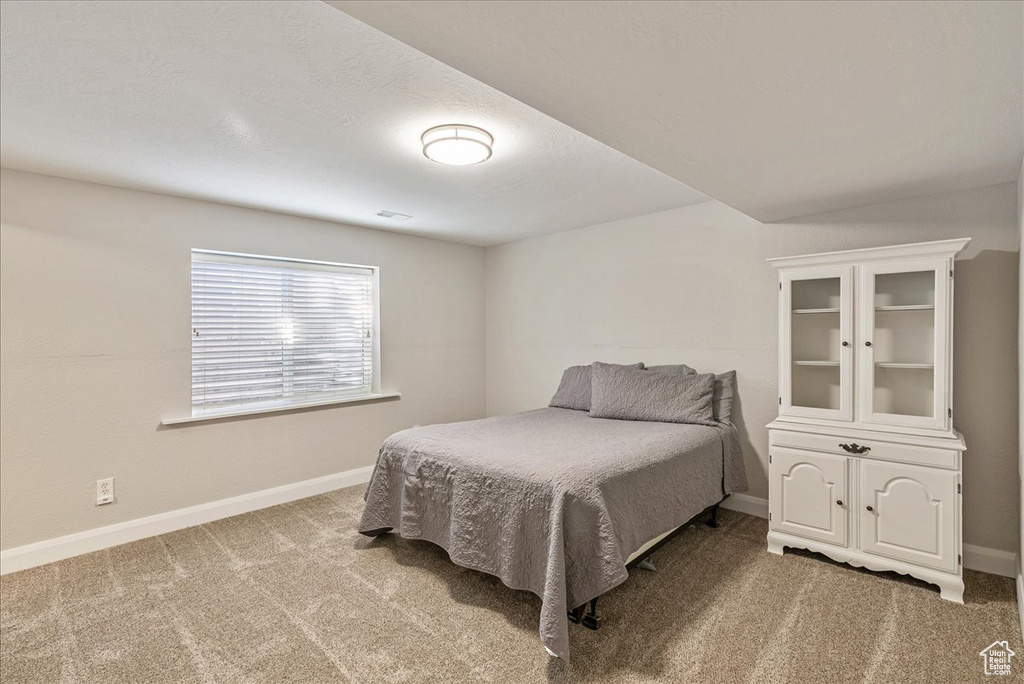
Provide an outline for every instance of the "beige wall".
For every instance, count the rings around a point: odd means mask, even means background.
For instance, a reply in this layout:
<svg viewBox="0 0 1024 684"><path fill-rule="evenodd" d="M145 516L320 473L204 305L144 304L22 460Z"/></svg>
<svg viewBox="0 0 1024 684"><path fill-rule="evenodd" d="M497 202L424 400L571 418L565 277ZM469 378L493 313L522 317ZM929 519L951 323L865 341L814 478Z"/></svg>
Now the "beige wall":
<svg viewBox="0 0 1024 684"><path fill-rule="evenodd" d="M3 296L0 338L0 546L5 549L66 534L372 464L386 435L412 425L481 417L484 405L484 254L481 248L18 172L3 169L0 283ZM403 392L402 400L161 429L160 419L190 414L190 251L193 247L376 265L381 268L383 389ZM94 480L115 476L117 503L96 508Z"/></svg>
<svg viewBox="0 0 1024 684"><path fill-rule="evenodd" d="M1018 250L1018 331L1016 375L1018 390L1018 470L1017 474L1018 492L1018 516L1017 575L1016 580L1018 609L1022 631L1024 631L1024 579L1024 159L1022 159L1016 189L1017 244Z"/></svg>
<svg viewBox="0 0 1024 684"><path fill-rule="evenodd" d="M970 445L965 466L966 542L1016 551L1017 381L1012 368L1017 334L1017 251L1016 188L1010 184L832 213L789 224L762 225L715 202L491 248L480 248L159 195L3 170L0 282L0 548L4 549L139 517L370 465L384 436L411 425L473 418L492 414L545 406L565 365L596 360L656 363L685 362L706 370L739 370L738 422L744 434L754 495L765 496L765 424L775 416L777 369L775 272L763 262L766 257L963 236L974 238L958 265L956 300L956 422ZM381 266L383 383L385 391L403 391L402 400L163 429L159 420L189 413L189 250L193 247L373 264ZM117 504L94 507L94 480L117 477Z"/></svg>
<svg viewBox="0 0 1024 684"><path fill-rule="evenodd" d="M739 405L734 417L744 435L753 496L766 496L766 424L775 417L777 406L777 274L763 261L769 257L969 236L974 239L957 265L954 423L965 433L969 449L965 463L965 542L1015 552L1017 547L1017 389L1015 372L1017 313L1017 249L1014 183L815 216L796 223L763 225L718 203L713 202L487 249L487 410L490 415L546 405L565 366L597 360L656 363L685 363L708 371L738 370Z"/></svg>

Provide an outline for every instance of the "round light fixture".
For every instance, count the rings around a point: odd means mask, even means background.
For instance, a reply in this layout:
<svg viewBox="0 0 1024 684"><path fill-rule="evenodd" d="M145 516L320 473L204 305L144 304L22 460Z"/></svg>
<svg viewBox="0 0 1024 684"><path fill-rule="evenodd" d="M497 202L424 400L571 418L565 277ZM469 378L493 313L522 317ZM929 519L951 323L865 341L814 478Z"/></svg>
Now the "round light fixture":
<svg viewBox="0 0 1024 684"><path fill-rule="evenodd" d="M490 158L492 153L493 137L486 131L477 127L459 124L450 124L431 128L424 132L421 138L423 153L428 159L442 164L459 166L477 164Z"/></svg>

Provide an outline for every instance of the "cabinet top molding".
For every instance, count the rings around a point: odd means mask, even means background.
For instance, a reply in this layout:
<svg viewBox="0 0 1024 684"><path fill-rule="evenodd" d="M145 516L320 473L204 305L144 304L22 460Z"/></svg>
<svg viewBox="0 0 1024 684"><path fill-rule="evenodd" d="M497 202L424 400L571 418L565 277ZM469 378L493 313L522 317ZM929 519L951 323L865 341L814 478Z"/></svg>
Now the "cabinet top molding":
<svg viewBox="0 0 1024 684"><path fill-rule="evenodd" d="M883 259L888 260L903 258L934 257L954 257L967 246L971 238L960 238L944 240L850 250L770 258L765 260L776 268L781 268L812 265L819 266L832 263L863 262Z"/></svg>

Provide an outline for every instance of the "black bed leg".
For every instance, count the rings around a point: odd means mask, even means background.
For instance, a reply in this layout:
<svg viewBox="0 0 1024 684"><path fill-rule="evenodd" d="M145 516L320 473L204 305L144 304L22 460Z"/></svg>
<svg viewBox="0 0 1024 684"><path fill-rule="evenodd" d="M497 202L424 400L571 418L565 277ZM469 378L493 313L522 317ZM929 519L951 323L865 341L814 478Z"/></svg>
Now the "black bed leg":
<svg viewBox="0 0 1024 684"><path fill-rule="evenodd" d="M600 626L600 616L598 615L596 607L598 599L594 598L589 602L588 611L582 616L581 624L591 630L597 630Z"/></svg>
<svg viewBox="0 0 1024 684"><path fill-rule="evenodd" d="M589 629L594 630L599 629L601 619L597 612L596 608L598 599L596 597L587 603L568 611L568 618L572 623L581 624Z"/></svg>
<svg viewBox="0 0 1024 684"><path fill-rule="evenodd" d="M718 505L714 505L711 509L708 519L706 522L707 526L714 528L718 527L717 515L718 511Z"/></svg>

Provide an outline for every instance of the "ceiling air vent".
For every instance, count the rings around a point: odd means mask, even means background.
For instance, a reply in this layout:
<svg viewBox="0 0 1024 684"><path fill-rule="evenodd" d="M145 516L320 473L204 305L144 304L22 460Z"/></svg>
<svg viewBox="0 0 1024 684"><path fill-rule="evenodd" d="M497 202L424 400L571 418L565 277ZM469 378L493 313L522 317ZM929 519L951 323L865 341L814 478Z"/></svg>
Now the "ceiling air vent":
<svg viewBox="0 0 1024 684"><path fill-rule="evenodd" d="M376 215L382 217L400 221L408 220L412 218L410 215L384 210L380 210Z"/></svg>

